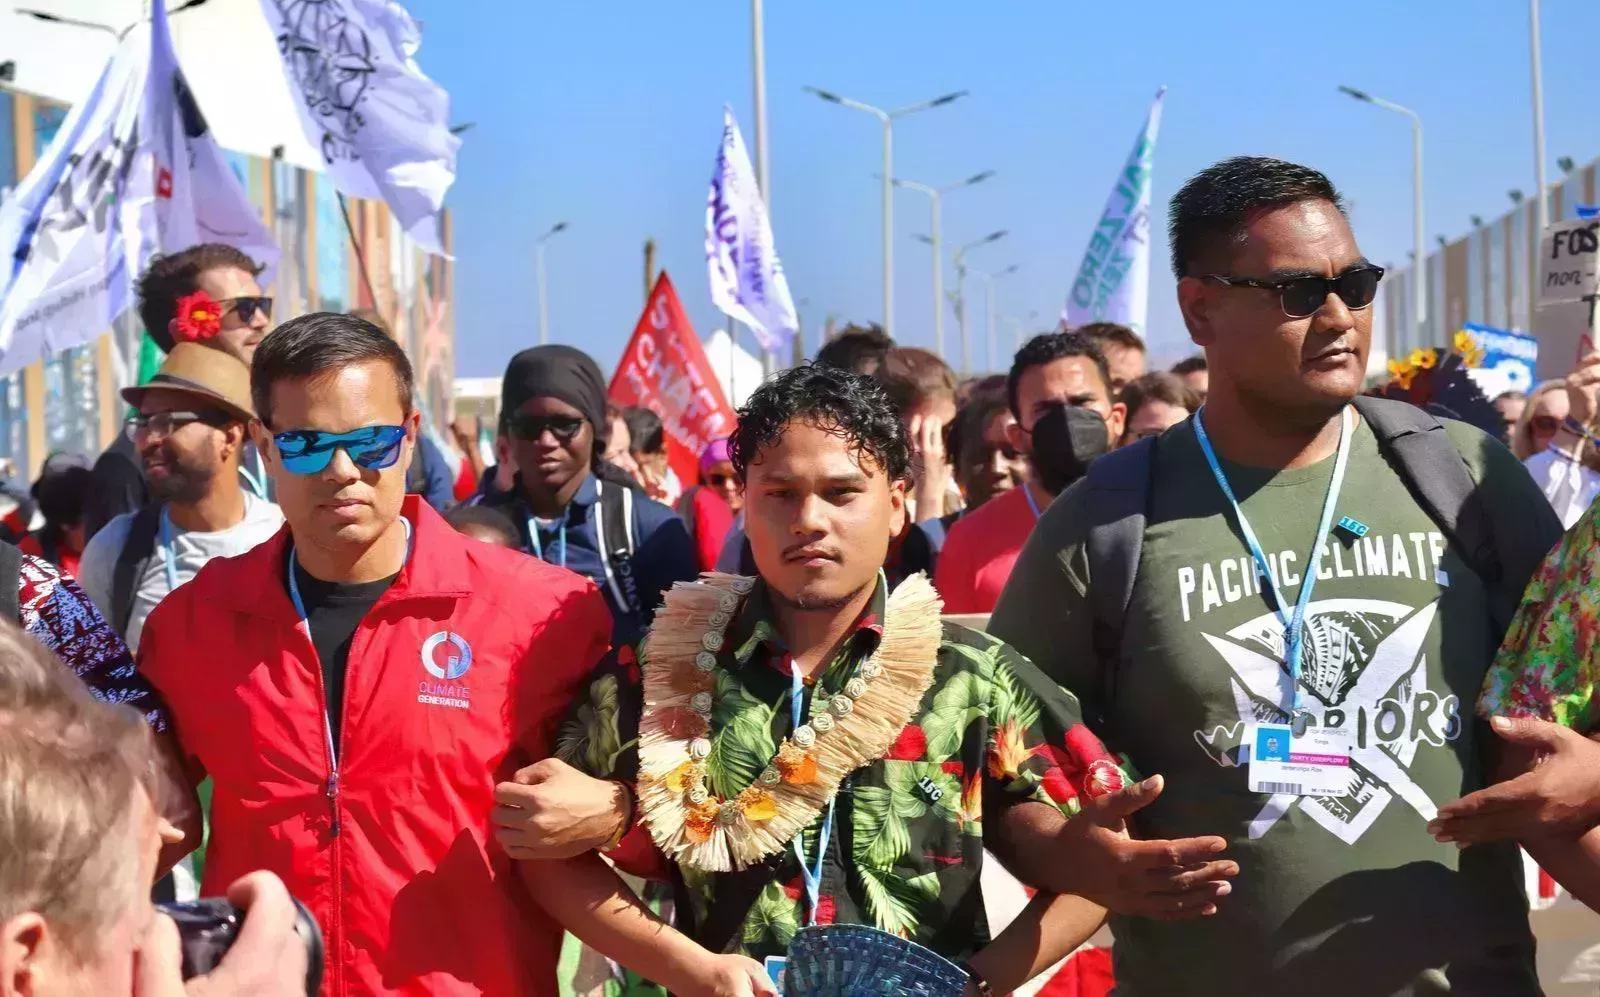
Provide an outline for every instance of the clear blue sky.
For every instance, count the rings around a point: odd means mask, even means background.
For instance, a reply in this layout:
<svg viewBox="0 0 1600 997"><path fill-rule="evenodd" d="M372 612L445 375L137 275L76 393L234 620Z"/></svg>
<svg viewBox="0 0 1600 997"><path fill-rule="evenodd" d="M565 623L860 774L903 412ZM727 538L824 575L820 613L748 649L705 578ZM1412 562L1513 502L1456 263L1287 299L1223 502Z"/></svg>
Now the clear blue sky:
<svg viewBox="0 0 1600 997"><path fill-rule="evenodd" d="M949 244L1005 227L1007 240L972 254L974 267L1023 266L1000 291L1000 312L1053 325L1107 194L1159 85L1170 87L1153 169L1157 257L1152 266L1150 339L1160 355L1188 352L1165 258L1165 203L1183 179L1217 159L1241 153L1281 156L1324 169L1354 204L1355 231L1373 261L1403 264L1411 244L1410 144L1406 120L1336 93L1343 82L1412 107L1424 118L1428 239L1466 232L1470 213L1492 219L1508 207L1507 189L1533 190L1527 5L1513 0L1351 0L1331 6L1165 0L1140 3L767 0L766 25L773 219L777 244L814 351L825 318L876 320L881 312L880 142L876 121L801 92L807 83L888 108L967 88L968 99L903 120L896 128L896 174L937 185L989 168L995 179L947 198L944 229ZM471 123L448 204L456 214L458 374L498 376L511 353L537 341L533 240L559 219L572 226L549 245L548 262L552 338L586 348L609 372L643 307L642 242L652 236L701 337L725 322L709 303L703 257L704 206L726 101L752 142L749 5L745 0L592 3L404 0L425 26L420 64L452 93L454 120ZM1593 73L1600 7L1591 0L1547 0L1543 5L1548 177L1563 154L1584 163L1600 152ZM930 251L911 236L928 228L927 198L904 190L895 200L897 339L932 346ZM978 317L982 291L970 288Z"/></svg>

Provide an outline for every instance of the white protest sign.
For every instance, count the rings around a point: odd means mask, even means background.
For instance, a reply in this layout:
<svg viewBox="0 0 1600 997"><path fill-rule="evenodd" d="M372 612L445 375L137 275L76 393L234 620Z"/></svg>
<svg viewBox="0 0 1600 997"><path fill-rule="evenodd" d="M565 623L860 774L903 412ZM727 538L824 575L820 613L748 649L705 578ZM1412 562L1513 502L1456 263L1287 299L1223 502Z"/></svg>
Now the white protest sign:
<svg viewBox="0 0 1600 997"><path fill-rule="evenodd" d="M1540 305L1579 301L1595 295L1600 282L1597 278L1597 265L1600 261L1600 220L1578 219L1552 224L1546 228L1541 243L1537 301Z"/></svg>

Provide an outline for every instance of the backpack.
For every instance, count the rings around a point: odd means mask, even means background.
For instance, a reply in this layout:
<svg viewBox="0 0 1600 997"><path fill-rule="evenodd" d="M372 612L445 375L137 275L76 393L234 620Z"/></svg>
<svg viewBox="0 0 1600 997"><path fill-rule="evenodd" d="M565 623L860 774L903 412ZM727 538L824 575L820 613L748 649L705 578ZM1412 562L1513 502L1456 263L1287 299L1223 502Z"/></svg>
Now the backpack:
<svg viewBox="0 0 1600 997"><path fill-rule="evenodd" d="M154 555L164 504L153 503L144 506L134 513L122 548L118 554L113 571L110 622L119 635L126 636L131 619L136 584L150 558Z"/></svg>
<svg viewBox="0 0 1600 997"><path fill-rule="evenodd" d="M1092 582L1089 593L1093 646L1102 670L1101 721L1109 715L1114 693L1125 617L1133 595L1152 492L1154 457L1159 437L1149 437L1100 457L1091 464L1084 483L1091 493L1086 504L1089 520L1085 549ZM1377 438L1380 452L1401 478L1424 511L1490 589L1499 583L1504 573L1487 509L1465 462L1440 423L1432 415L1408 403L1361 395L1353 403ZM1499 631L1510 626L1509 614L1498 611L1491 598L1491 615Z"/></svg>

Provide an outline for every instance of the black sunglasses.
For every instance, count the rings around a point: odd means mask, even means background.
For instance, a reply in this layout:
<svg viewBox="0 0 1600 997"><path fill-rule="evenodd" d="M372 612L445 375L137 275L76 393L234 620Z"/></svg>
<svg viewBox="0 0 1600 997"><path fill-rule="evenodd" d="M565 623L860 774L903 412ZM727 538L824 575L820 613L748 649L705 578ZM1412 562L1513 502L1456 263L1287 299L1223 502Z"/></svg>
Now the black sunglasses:
<svg viewBox="0 0 1600 997"><path fill-rule="evenodd" d="M258 312L270 321L274 298L267 296L248 296L226 299L222 302L224 315L229 310L236 311L241 321L247 324L251 323Z"/></svg>
<svg viewBox="0 0 1600 997"><path fill-rule="evenodd" d="M1363 265L1348 270L1335 277L1305 276L1278 281L1265 281L1221 275L1204 275L1199 279L1212 281L1228 287L1244 287L1278 292L1282 309L1289 318L1305 318L1314 314L1326 301L1329 294L1336 294L1349 309L1360 310L1370 306L1375 298L1378 285L1385 272L1383 268L1375 265Z"/></svg>
<svg viewBox="0 0 1600 997"><path fill-rule="evenodd" d="M582 430L586 420L581 418L558 416L542 416L520 413L515 413L508 419L508 426L511 435L519 439L530 441L537 441L547 429L559 442L571 442Z"/></svg>

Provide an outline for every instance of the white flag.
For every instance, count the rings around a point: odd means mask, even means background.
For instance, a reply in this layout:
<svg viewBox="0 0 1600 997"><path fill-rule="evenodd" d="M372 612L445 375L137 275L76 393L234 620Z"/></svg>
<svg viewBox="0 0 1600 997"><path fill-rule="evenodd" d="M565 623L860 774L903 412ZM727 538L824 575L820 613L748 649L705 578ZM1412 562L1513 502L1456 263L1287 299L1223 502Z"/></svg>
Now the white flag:
<svg viewBox="0 0 1600 997"><path fill-rule="evenodd" d="M1071 288L1061 319L1069 328L1093 322L1113 322L1127 326L1144 336L1147 316L1150 257L1150 179L1165 87L1157 94L1144 127L1115 184Z"/></svg>
<svg viewBox="0 0 1600 997"><path fill-rule="evenodd" d="M45 154L0 209L0 355L0 377L105 332L132 301L134 281L156 253L178 251L206 241L233 245L267 268L261 282L269 282L279 256L274 241L215 143L176 62L163 4L157 2L150 21L136 26L122 41L90 93L73 107Z"/></svg>
<svg viewBox="0 0 1600 997"><path fill-rule="evenodd" d="M337 189L348 196L385 201L406 233L430 253L445 256L438 215L444 198L455 177L459 139L449 131L449 95L422 72L413 58L420 45L420 30L407 11L395 0L261 0L262 10L275 37L285 73L309 143L320 152Z"/></svg>
<svg viewBox="0 0 1600 997"><path fill-rule="evenodd" d="M749 325L766 352L785 351L798 329L798 319L776 249L766 209L745 144L730 109L725 106L723 135L710 188L706 220L706 249L711 298L715 306L731 318Z"/></svg>

